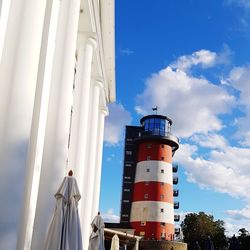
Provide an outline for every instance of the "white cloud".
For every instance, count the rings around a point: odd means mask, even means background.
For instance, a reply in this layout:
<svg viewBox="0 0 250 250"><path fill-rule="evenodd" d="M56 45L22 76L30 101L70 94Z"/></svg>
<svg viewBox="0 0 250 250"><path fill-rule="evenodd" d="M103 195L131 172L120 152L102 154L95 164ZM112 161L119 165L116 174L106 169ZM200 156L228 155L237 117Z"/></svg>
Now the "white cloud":
<svg viewBox="0 0 250 250"><path fill-rule="evenodd" d="M194 66L200 66L205 69L206 68L214 67L215 65L220 64L227 64L230 62L230 58L232 54L232 52L229 47L229 46L225 44L221 52L217 54L217 53L207 50L203 49L195 52L190 55L186 55L179 57L176 61L171 64L170 63L170 67L174 69L178 69L186 72Z"/></svg>
<svg viewBox="0 0 250 250"><path fill-rule="evenodd" d="M250 9L250 0L226 0L227 3L231 4L235 4L244 8L249 9Z"/></svg>
<svg viewBox="0 0 250 250"><path fill-rule="evenodd" d="M109 144L114 145L118 144L122 139L123 141L123 135L125 127L125 126L130 124L132 119L130 113L120 104L119 104L114 103L109 105L109 116L106 118L105 122L104 141L108 143Z"/></svg>
<svg viewBox="0 0 250 250"><path fill-rule="evenodd" d="M227 210L226 212L232 219L239 220L245 220L247 219L250 225L250 206L248 206L240 210Z"/></svg>
<svg viewBox="0 0 250 250"><path fill-rule="evenodd" d="M120 49L119 51L123 54L128 55L128 56L134 53L134 51L128 48L124 48L126 49Z"/></svg>
<svg viewBox="0 0 250 250"><path fill-rule="evenodd" d="M219 192L227 194L234 197L238 197L246 202L246 207L239 210L231 210L229 209L225 211L228 217L224 219L226 231L226 234L231 236L237 233L240 228L245 228L250 230L250 174L249 169L250 161L249 157L250 153L250 149L233 147L226 145L220 148L216 148L208 153L208 159L203 159L198 152L199 147L187 144L182 144L180 148L176 153L175 158L186 170L187 180L198 185L202 188L207 188Z"/></svg>
<svg viewBox="0 0 250 250"><path fill-rule="evenodd" d="M202 147L211 148L211 149L214 148L221 149L225 148L228 144L227 140L222 136L218 134L212 133L208 133L210 134L197 134L193 135L190 139L197 144Z"/></svg>
<svg viewBox="0 0 250 250"><path fill-rule="evenodd" d="M210 131L217 131L222 129L223 125L222 121L218 117L218 115L229 112L235 101L234 97L230 95L220 86L214 84L203 78L199 78L189 75L183 71L178 69L174 70L172 67L168 67L151 76L146 82L145 90L141 94L137 96L137 104L136 109L138 113L145 115L156 105L160 107L160 112L169 116L174 121L173 128L174 133L179 137L188 137L196 133L206 133Z"/></svg>
<svg viewBox="0 0 250 250"><path fill-rule="evenodd" d="M179 150L176 152L175 159L185 168L187 176L188 181L198 184L202 188L208 188L222 193L226 193L232 196L237 197L241 197L246 199L250 199L250 195L248 191L250 188L250 174L248 170L250 163L249 155L250 153L250 149L245 149L232 147L228 146L224 148L224 151L214 150L210 152L207 159L202 158L198 153L198 147L192 145L186 144L182 144Z"/></svg>
<svg viewBox="0 0 250 250"><path fill-rule="evenodd" d="M115 154L111 154L108 158L107 156L107 161L109 161L109 162L113 160L115 158Z"/></svg>
<svg viewBox="0 0 250 250"><path fill-rule="evenodd" d="M189 69L193 66L201 65L201 67L206 68L214 66L216 64L216 60L217 56L215 52L212 52L208 50L203 49L193 53L190 55L185 55L178 58L174 63L170 65L170 67L182 70L183 71L185 71Z"/></svg>
<svg viewBox="0 0 250 250"><path fill-rule="evenodd" d="M238 103L240 106L244 115L236 120L236 124L238 128L238 130L236 134L237 137L241 139L241 144L244 146L250 146L250 125L249 121L250 117L250 97L249 99L250 93L250 66L247 66L243 67L236 67L232 69L229 75L228 81L231 85L233 87L240 92L239 93Z"/></svg>
<svg viewBox="0 0 250 250"><path fill-rule="evenodd" d="M105 223L106 222L115 223L119 223L120 221L120 217L118 215L114 214L114 210L112 208L110 209L105 213L100 215L103 217Z"/></svg>
<svg viewBox="0 0 250 250"><path fill-rule="evenodd" d="M250 98L249 100L250 92L250 66L246 66L244 67L236 67L232 69L229 75L229 80L230 80L233 87L240 91L240 104L245 105L247 109L249 109L250 111Z"/></svg>

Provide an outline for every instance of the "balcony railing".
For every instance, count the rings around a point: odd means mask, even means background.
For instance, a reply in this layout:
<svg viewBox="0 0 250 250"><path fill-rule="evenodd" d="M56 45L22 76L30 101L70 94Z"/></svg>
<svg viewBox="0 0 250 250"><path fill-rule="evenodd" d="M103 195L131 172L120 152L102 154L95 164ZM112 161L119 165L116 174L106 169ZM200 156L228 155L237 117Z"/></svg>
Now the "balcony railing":
<svg viewBox="0 0 250 250"><path fill-rule="evenodd" d="M180 215L174 215L174 221L176 222L180 221Z"/></svg>
<svg viewBox="0 0 250 250"><path fill-rule="evenodd" d="M178 197L179 193L179 190L177 189L175 190L173 190L173 195L174 197Z"/></svg>
<svg viewBox="0 0 250 250"><path fill-rule="evenodd" d="M174 202L174 209L179 209L179 202Z"/></svg>
<svg viewBox="0 0 250 250"><path fill-rule="evenodd" d="M139 133L139 137L144 136L160 136L173 138L175 142L176 141L178 144L179 142L179 138L173 135L171 132L165 131L158 129L154 129L152 130L148 130L140 132Z"/></svg>
<svg viewBox="0 0 250 250"><path fill-rule="evenodd" d="M174 164L172 168L173 172L173 173L177 173L178 169L178 165L176 164Z"/></svg>
<svg viewBox="0 0 250 250"><path fill-rule="evenodd" d="M174 185L178 184L178 177L174 177L173 180L173 184L176 184Z"/></svg>

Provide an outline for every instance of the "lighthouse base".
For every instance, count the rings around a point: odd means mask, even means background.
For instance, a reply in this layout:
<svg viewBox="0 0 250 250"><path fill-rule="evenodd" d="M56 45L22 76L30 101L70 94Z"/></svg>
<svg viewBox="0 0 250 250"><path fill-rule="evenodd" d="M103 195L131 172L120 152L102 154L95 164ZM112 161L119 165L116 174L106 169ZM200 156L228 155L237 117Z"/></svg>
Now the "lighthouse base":
<svg viewBox="0 0 250 250"><path fill-rule="evenodd" d="M140 250L187 250L187 244L182 242L169 241L165 241L147 240L140 240L139 247Z"/></svg>

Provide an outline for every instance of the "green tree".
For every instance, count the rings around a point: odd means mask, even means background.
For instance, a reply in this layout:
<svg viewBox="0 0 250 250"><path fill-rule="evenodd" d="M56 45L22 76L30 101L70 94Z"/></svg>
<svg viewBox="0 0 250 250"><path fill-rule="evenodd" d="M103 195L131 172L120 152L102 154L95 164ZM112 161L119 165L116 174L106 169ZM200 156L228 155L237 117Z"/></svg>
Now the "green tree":
<svg viewBox="0 0 250 250"><path fill-rule="evenodd" d="M189 244L188 245L188 249L193 250L191 249L195 249L195 244L198 240L200 247L201 245L201 249L205 249L205 242L209 235L210 236L214 244L215 249L218 250L226 249L227 245L227 242L225 234L224 222L220 220L215 221L212 215L208 215L203 212L198 212L200 213L191 213L186 215L184 220L181 225L184 237L184 241Z"/></svg>
<svg viewBox="0 0 250 250"><path fill-rule="evenodd" d="M238 232L239 232L238 240L240 248L240 250L249 250L250 246L250 235L248 231L244 228L240 228Z"/></svg>

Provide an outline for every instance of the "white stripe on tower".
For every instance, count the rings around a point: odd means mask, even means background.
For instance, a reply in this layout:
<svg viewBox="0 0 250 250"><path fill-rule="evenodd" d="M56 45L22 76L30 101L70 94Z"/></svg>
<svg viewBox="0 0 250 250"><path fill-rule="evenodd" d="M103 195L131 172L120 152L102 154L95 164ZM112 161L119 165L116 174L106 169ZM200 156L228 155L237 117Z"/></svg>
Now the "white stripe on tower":
<svg viewBox="0 0 250 250"><path fill-rule="evenodd" d="M150 181L161 182L167 183L171 185L173 184L172 165L173 164L162 161L151 160L149 161L144 161L138 162L136 168L136 172L135 183L142 182Z"/></svg>
<svg viewBox="0 0 250 250"><path fill-rule="evenodd" d="M173 204L164 202L148 201L138 201L132 203L131 215L130 220L131 222L144 221L161 222L165 222L170 224L174 224L174 217Z"/></svg>

